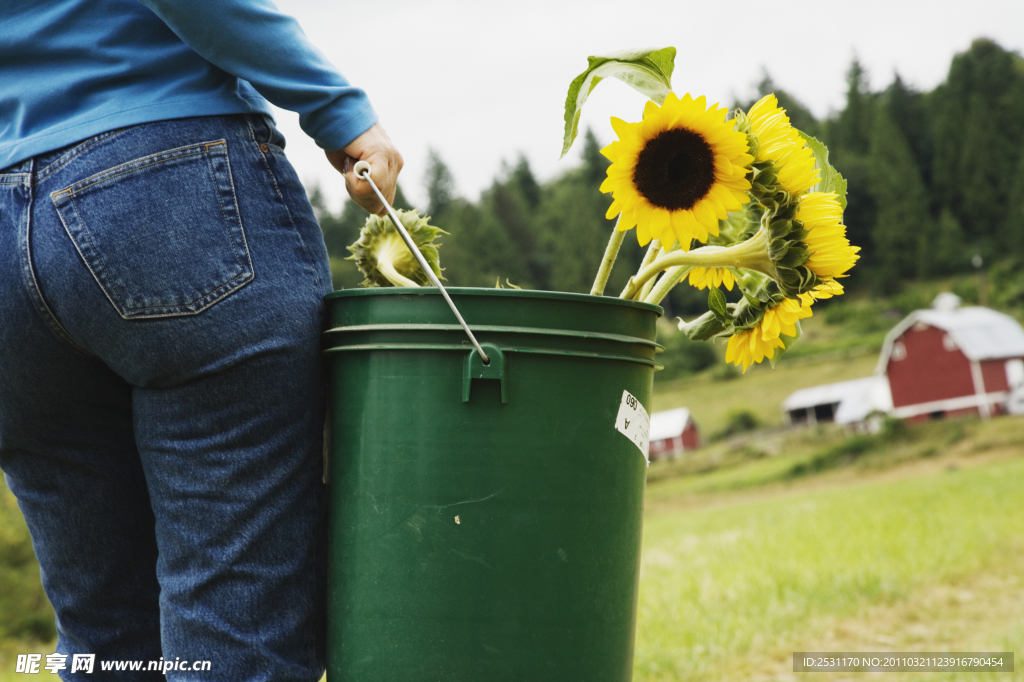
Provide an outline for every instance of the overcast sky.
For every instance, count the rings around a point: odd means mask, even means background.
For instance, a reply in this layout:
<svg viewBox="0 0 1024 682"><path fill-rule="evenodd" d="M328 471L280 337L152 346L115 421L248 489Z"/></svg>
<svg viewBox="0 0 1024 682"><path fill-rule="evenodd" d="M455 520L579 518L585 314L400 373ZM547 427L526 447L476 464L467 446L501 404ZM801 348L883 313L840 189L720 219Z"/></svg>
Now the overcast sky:
<svg viewBox="0 0 1024 682"><path fill-rule="evenodd" d="M821 118L843 106L846 70L855 54L868 69L873 90L888 86L896 72L912 86L926 91L944 80L953 54L966 50L973 38L988 36L1007 49L1024 51L1024 0L971 0L967 2L912 0L866 0L838 2L649 0L645 2L530 0L503 3L453 0L276 0L280 9L297 17L309 37L350 80L367 91L385 127L407 161L399 183L414 204L425 205L423 179L428 148L435 147L452 170L460 194L475 201L499 171L503 160L513 162L523 153L540 179L549 179L578 163L579 144L560 162L564 99L569 82L586 67L586 56L640 47L677 47L673 89L724 103L751 95L764 70ZM345 197L343 185L314 144L301 131L294 113L277 111L278 124L288 140L287 152L307 186L318 182L336 210ZM612 140L609 116L639 121L644 98L616 81L606 80L597 87L584 109L580 130L590 125L603 144Z"/></svg>

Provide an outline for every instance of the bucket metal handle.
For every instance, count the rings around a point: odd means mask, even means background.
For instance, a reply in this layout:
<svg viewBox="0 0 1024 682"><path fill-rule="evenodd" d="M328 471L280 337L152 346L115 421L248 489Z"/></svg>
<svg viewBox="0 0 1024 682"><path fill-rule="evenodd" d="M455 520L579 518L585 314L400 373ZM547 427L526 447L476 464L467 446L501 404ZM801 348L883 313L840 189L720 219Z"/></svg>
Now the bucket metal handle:
<svg viewBox="0 0 1024 682"><path fill-rule="evenodd" d="M363 159L355 163L354 170L357 176L367 181L376 195L383 205L403 240L430 280L438 289L453 312L475 348L485 366L490 363L490 358L477 340L440 281L436 276L412 239L397 214L382 194L371 177L371 165Z"/></svg>

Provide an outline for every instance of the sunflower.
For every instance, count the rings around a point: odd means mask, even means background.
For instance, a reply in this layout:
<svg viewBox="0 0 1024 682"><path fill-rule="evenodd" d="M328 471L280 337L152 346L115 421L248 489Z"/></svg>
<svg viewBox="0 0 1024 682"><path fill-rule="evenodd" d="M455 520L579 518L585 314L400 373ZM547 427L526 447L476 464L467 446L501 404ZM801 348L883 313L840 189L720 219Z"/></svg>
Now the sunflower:
<svg viewBox="0 0 1024 682"><path fill-rule="evenodd" d="M359 239L347 248L353 254L346 260L353 260L365 279L360 285L366 287L379 287L394 286L407 287L429 286L431 281L411 252L389 218L370 214L361 230ZM444 280L439 263L437 238L448 233L429 224L429 216L420 217L416 210L398 210L397 214L413 241L437 277Z"/></svg>
<svg viewBox="0 0 1024 682"><path fill-rule="evenodd" d="M784 348L784 344L780 338L776 337L767 340L763 340L759 326L735 333L729 339L725 360L737 366L741 365L744 373L752 363L761 363L765 357L772 358L776 348Z"/></svg>
<svg viewBox="0 0 1024 682"><path fill-rule="evenodd" d="M846 227L841 223L843 209L834 193L817 192L801 196L796 215L796 219L802 222L807 234L803 239L810 256L805 264L807 268L823 279L839 277L843 277L859 258L857 254L860 248L851 245L846 236Z"/></svg>
<svg viewBox="0 0 1024 682"><path fill-rule="evenodd" d="M713 268L695 267L689 271L688 276L690 285L695 287L700 290L710 287L718 287L723 284L730 291L734 288L735 278L731 271L726 268Z"/></svg>
<svg viewBox="0 0 1024 682"><path fill-rule="evenodd" d="M630 123L612 117L612 125L619 139L603 149L602 153L612 162L600 191L613 194L613 202L607 213L609 220L619 214L618 230L624 231L636 226L638 240L641 246L656 238L667 244L677 238L683 250L688 250L693 239L705 243L709 234L718 235L718 222L750 200L746 193L751 186L746 176L753 161L745 134L734 129L734 121L725 121L727 110L714 105L707 107L703 95L695 100L688 94L680 99L670 92L661 108L650 100L645 107L642 122Z"/></svg>
<svg viewBox="0 0 1024 682"><path fill-rule="evenodd" d="M770 161L775 167L778 184L791 195L806 191L818 182L820 173L816 170L813 153L796 129L791 125L784 109L778 106L778 101L774 94L769 94L752 106L746 115L751 129L759 143L756 160L759 163Z"/></svg>
<svg viewBox="0 0 1024 682"><path fill-rule="evenodd" d="M755 326L732 335L729 339L725 358L726 362L730 362L746 371L750 364L762 362L765 357L773 359L776 348L784 348L785 344L780 337L783 335L793 337L797 336L796 323L800 320L811 316L811 301L802 296L800 300L786 298L765 310L762 318Z"/></svg>

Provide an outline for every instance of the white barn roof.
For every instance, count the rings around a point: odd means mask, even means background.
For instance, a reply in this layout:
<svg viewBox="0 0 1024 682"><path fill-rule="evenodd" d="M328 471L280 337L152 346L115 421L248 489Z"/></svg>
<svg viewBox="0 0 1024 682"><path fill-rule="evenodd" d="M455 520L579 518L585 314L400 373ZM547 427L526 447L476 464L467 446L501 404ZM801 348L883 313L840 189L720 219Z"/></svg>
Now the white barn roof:
<svg viewBox="0 0 1024 682"><path fill-rule="evenodd" d="M783 401L782 408L787 411L812 408L817 405L838 404L834 416L835 422L840 424L855 423L863 420L874 411L889 413L893 408L890 388L886 376L873 376L864 378L797 390Z"/></svg>
<svg viewBox="0 0 1024 682"><path fill-rule="evenodd" d="M652 441L674 438L682 434L688 423L692 421L692 416L688 408L678 408L676 409L652 413L651 418L649 438Z"/></svg>
<svg viewBox="0 0 1024 682"><path fill-rule="evenodd" d="M964 307L966 308L915 310L892 329L886 337L875 374L884 374L895 341L905 332L919 322L946 331L967 358L976 361L1024 357L1024 330L1014 318L984 307Z"/></svg>

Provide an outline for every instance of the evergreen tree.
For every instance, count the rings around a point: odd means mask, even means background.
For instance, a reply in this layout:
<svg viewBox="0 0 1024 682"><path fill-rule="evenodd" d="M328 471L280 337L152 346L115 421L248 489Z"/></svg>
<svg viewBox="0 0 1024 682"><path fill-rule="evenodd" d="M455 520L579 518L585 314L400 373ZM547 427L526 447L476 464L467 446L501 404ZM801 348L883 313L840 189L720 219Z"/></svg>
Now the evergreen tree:
<svg viewBox="0 0 1024 682"><path fill-rule="evenodd" d="M1013 181L1010 188L1007 211L1002 228L1001 242L1005 249L1019 258L1024 256L1024 149L1019 155L1018 162Z"/></svg>
<svg viewBox="0 0 1024 682"><path fill-rule="evenodd" d="M837 117L827 123L822 132L829 147L831 163L841 172L848 182L847 205L844 216L851 242L861 247L862 265L874 262L875 255L874 230L877 220L877 210L875 196L871 190L872 180L871 164L868 155L873 130L872 113L875 98L868 88L867 73L855 58L847 73L846 107Z"/></svg>
<svg viewBox="0 0 1024 682"><path fill-rule="evenodd" d="M931 182L933 147L933 123L924 95L908 87L896 73L893 84L885 92L886 105L891 119L900 129L907 141L925 185L930 186Z"/></svg>
<svg viewBox="0 0 1024 682"><path fill-rule="evenodd" d="M529 202L522 194L514 178L510 178L503 182L495 181L482 198L481 207L485 214L497 224L504 233L510 248L514 253L509 253L509 261L523 264L525 271L517 274L519 280L518 285L531 288L543 286L545 278L543 265L535 259L538 243L536 236L532 210Z"/></svg>
<svg viewBox="0 0 1024 682"><path fill-rule="evenodd" d="M424 180L427 192L428 204L427 211L432 216L437 216L443 213L448 204L455 198L456 192L454 179L449 169L436 150L431 148L428 152L428 161Z"/></svg>
<svg viewBox="0 0 1024 682"><path fill-rule="evenodd" d="M931 266L929 259L930 241L934 236L934 226L930 216L927 192L908 142L889 114L886 106L879 106L875 114L869 154L870 190L877 204L877 219L872 232L872 240L875 247L875 257L872 270L878 285L887 288L895 286L900 280L927 274Z"/></svg>
<svg viewBox="0 0 1024 682"><path fill-rule="evenodd" d="M519 286L529 286L527 269L504 227L491 212L462 199L453 199L433 223L450 233L442 239L441 264L448 282L452 286L494 287L497 279L504 283L507 279Z"/></svg>
<svg viewBox="0 0 1024 682"><path fill-rule="evenodd" d="M947 81L934 93L933 102L936 114L934 169L934 186L938 205L951 209L973 244L989 256L1001 251L999 228L1005 224L1014 177L1024 141L1024 64L1019 55L1005 51L990 40L980 39L973 42L969 51L954 57Z"/></svg>
<svg viewBox="0 0 1024 682"><path fill-rule="evenodd" d="M847 83L846 106L829 128L828 142L838 155L844 156L849 154L866 155L869 150L873 127L872 118L874 97L870 92L868 84L868 74L855 57L847 73Z"/></svg>
<svg viewBox="0 0 1024 682"><path fill-rule="evenodd" d="M969 267L971 252L967 247L964 233L958 221L950 209L946 208L941 211L937 224L935 237L931 245L931 266L928 275L941 276L963 271Z"/></svg>
<svg viewBox="0 0 1024 682"><path fill-rule="evenodd" d="M608 239L615 224L604 217L606 209L601 201L596 201L596 191L587 180L584 168L554 181L545 195L538 218L542 236L541 251L549 256L549 286L552 290L589 293Z"/></svg>
<svg viewBox="0 0 1024 682"><path fill-rule="evenodd" d="M597 189L605 179L607 168L611 163L600 153L601 146L589 126L585 133L583 149L581 154L584 171L584 179L587 184Z"/></svg>
<svg viewBox="0 0 1024 682"><path fill-rule="evenodd" d="M541 199L541 189L535 178L529 165L528 161L524 155L520 154L517 164L513 170L510 179L526 202L531 210L536 209Z"/></svg>

